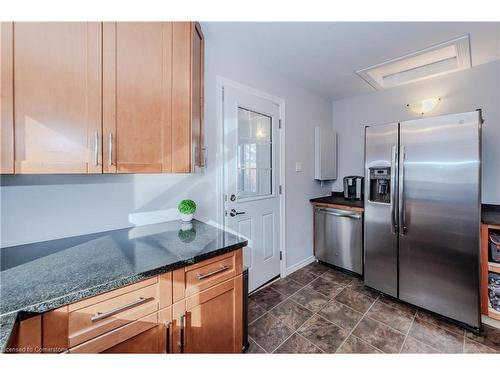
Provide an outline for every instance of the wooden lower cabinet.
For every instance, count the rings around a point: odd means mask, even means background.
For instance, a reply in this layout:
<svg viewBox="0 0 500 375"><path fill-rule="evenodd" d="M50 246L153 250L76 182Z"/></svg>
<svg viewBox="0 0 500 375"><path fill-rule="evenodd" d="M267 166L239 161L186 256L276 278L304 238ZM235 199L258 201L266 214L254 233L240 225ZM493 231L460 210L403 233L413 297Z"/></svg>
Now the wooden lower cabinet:
<svg viewBox="0 0 500 375"><path fill-rule="evenodd" d="M68 332L69 336L69 346L73 347L96 337L100 336L121 326L124 326L138 320L142 317L158 312L158 284L153 284L146 287L114 297L108 299L73 311L69 311L69 328ZM115 311L112 315L99 320L99 315L106 315L107 312L112 312Z"/></svg>
<svg viewBox="0 0 500 375"><path fill-rule="evenodd" d="M242 276L240 275L232 279L219 284L185 299L185 310L178 329L182 344L178 346L179 352L186 353L241 353L242 347ZM180 315L175 309L183 303L174 305L174 315Z"/></svg>
<svg viewBox="0 0 500 375"><path fill-rule="evenodd" d="M110 348L101 353L130 354L144 354L165 353L161 346L161 339L162 327L158 326L146 331L133 337Z"/></svg>
<svg viewBox="0 0 500 375"><path fill-rule="evenodd" d="M158 313L156 312L143 318L93 339L88 341L69 350L70 353L162 353L161 343L162 344L161 336L162 328L158 323Z"/></svg>
<svg viewBox="0 0 500 375"><path fill-rule="evenodd" d="M500 320L500 313L491 307L488 295L488 278L490 272L500 274L500 268L497 263L489 262L490 243L489 240L490 231L500 231L500 225L486 224L482 223L481 228L481 298L481 313L493 319Z"/></svg>
<svg viewBox="0 0 500 375"><path fill-rule="evenodd" d="M17 323L7 347L7 352L32 353L36 352L55 353L242 353L242 329L243 307L241 270L242 266L241 249L234 251L172 272L166 273L65 306Z"/></svg>
<svg viewBox="0 0 500 375"><path fill-rule="evenodd" d="M42 324L41 315L40 315L22 321L16 324L15 328L7 345L6 353L22 354L37 353L41 353L42 347Z"/></svg>

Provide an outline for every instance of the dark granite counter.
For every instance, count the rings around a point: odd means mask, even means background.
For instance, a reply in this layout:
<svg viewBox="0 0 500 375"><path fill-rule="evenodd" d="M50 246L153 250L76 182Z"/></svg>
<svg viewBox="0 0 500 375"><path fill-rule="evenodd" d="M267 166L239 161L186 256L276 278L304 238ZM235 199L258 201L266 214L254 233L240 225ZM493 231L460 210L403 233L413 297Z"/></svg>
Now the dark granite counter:
<svg viewBox="0 0 500 375"><path fill-rule="evenodd" d="M246 246L247 240L207 224L194 220L192 231L180 231L180 221L175 221L111 231L11 247L0 249L1 262L0 283L0 351L4 351L14 323L26 313L41 313L117 288L134 283L152 276L179 268Z"/></svg>
<svg viewBox="0 0 500 375"><path fill-rule="evenodd" d="M328 196L311 199L310 198L310 202L315 203L321 203L341 205L359 208L364 208L364 200L355 200L345 199L342 192L332 192L332 194Z"/></svg>
<svg viewBox="0 0 500 375"><path fill-rule="evenodd" d="M14 328L16 322L18 318L18 312L8 314L0 315L0 349L2 353L5 352L6 345Z"/></svg>
<svg viewBox="0 0 500 375"><path fill-rule="evenodd" d="M481 217L481 219L482 223L487 224L496 225L500 225L500 205L486 204L482 204Z"/></svg>

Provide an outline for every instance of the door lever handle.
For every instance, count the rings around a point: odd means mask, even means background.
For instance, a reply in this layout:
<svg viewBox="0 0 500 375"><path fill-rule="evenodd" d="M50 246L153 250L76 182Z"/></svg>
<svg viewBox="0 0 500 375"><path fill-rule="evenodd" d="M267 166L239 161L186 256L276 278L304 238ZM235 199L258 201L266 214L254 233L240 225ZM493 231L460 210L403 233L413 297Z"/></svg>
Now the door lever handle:
<svg viewBox="0 0 500 375"><path fill-rule="evenodd" d="M239 215L245 214L247 212L241 211L242 212L238 212L234 209L231 209L230 212L230 216L233 217Z"/></svg>

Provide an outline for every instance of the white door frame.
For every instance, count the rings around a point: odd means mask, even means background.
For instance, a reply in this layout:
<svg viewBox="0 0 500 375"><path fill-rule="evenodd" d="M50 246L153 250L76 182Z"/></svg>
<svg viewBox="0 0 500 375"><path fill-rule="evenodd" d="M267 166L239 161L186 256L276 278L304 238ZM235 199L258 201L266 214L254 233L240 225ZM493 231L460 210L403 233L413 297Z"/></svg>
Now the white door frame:
<svg viewBox="0 0 500 375"><path fill-rule="evenodd" d="M286 232L285 197L286 197L285 174L285 131L286 127L285 114L285 100L280 98L217 75L216 80L217 116L217 140L216 163L216 179L217 213L216 218L218 223L223 227L224 219L224 122L223 91L224 87L230 87L241 91L247 94L256 96L270 101L279 106L279 116L281 123L281 127L279 132L280 142L279 179L282 191L279 197L279 201L280 213L279 217L280 239L280 249L281 254L280 267L280 277L286 277Z"/></svg>

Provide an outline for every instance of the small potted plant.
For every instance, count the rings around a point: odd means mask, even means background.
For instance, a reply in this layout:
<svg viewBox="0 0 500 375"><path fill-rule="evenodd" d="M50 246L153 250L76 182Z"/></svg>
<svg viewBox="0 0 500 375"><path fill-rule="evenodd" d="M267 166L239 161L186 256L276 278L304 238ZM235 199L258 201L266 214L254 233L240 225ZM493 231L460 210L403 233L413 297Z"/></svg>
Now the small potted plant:
<svg viewBox="0 0 500 375"><path fill-rule="evenodd" d="M181 228L178 233L178 238L184 243L189 243L195 240L196 236L196 232L194 228L192 227L192 223L190 229L185 229ZM182 226L183 226L187 224L183 223Z"/></svg>
<svg viewBox="0 0 500 375"><path fill-rule="evenodd" d="M195 213L196 209L196 203L192 200L188 199L184 199L179 203L178 207L179 211L181 214L181 220L184 222L191 222L193 218L193 214Z"/></svg>

